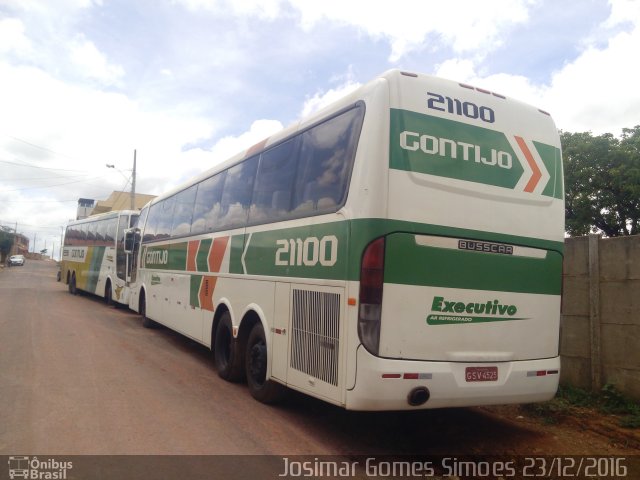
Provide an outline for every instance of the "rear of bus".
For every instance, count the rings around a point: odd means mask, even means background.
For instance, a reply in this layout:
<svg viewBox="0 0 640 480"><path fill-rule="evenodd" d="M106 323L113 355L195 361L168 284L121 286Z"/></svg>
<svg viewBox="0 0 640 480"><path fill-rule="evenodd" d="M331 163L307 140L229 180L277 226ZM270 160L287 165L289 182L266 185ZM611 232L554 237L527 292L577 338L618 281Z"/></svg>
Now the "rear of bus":
<svg viewBox="0 0 640 480"><path fill-rule="evenodd" d="M553 398L559 379L559 330L564 227L562 164L558 132L549 113L489 91L429 76L392 72L385 76L388 87L388 173L386 177L386 212L383 218L353 228L376 233L363 242L359 276L358 329L359 346L355 355L355 378L346 395L347 409L379 410L535 402Z"/></svg>

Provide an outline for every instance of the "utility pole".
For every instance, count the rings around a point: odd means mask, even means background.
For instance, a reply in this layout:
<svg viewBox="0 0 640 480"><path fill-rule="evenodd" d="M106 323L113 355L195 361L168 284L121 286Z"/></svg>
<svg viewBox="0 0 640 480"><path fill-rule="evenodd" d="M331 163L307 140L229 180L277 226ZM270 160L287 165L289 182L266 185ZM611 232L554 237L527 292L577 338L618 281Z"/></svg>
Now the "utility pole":
<svg viewBox="0 0 640 480"><path fill-rule="evenodd" d="M131 190L130 205L130 209L133 210L135 209L135 199L136 177L136 151L134 148L133 166L131 182Z"/></svg>

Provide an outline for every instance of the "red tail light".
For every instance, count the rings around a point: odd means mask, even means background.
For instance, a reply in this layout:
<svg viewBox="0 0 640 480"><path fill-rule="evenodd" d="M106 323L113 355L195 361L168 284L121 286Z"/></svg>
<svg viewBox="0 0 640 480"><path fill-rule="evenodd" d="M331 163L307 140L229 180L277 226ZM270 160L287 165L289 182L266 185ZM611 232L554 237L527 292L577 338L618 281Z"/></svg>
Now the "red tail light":
<svg viewBox="0 0 640 480"><path fill-rule="evenodd" d="M366 248L363 254L361 266L360 277L359 310L358 333L361 342L370 353L377 355L379 351L381 312L384 277L384 266L385 238L381 237L370 243Z"/></svg>

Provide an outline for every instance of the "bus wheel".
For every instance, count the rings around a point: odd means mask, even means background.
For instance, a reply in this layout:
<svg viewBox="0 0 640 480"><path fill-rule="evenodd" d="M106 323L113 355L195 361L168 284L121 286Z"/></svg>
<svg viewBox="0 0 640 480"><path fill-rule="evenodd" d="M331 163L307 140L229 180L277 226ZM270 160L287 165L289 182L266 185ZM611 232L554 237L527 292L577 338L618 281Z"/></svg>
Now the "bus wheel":
<svg viewBox="0 0 640 480"><path fill-rule="evenodd" d="M146 301L144 291L141 294L139 308L139 312L142 317L142 323L143 327L148 328L157 328L158 324L154 321L150 319L146 316Z"/></svg>
<svg viewBox="0 0 640 480"><path fill-rule="evenodd" d="M107 281L107 284L105 288L105 292L104 299L106 305L111 306L113 303L112 292L111 283Z"/></svg>
<svg viewBox="0 0 640 480"><path fill-rule="evenodd" d="M242 356L238 349L237 343L233 337L232 330L232 323L229 313L225 312L220 319L216 329L214 341L214 363L219 376L227 381L236 382L242 380L243 372L243 367Z"/></svg>
<svg viewBox="0 0 640 480"><path fill-rule="evenodd" d="M263 403L272 404L282 400L286 393L286 388L282 385L271 380L267 380L267 361L268 357L265 336L263 327L261 323L257 323L250 332L247 344L245 361L247 382L252 397Z"/></svg>
<svg viewBox="0 0 640 480"><path fill-rule="evenodd" d="M72 295L76 295L77 294L76 281L75 273L73 273L69 282L68 286L68 290Z"/></svg>

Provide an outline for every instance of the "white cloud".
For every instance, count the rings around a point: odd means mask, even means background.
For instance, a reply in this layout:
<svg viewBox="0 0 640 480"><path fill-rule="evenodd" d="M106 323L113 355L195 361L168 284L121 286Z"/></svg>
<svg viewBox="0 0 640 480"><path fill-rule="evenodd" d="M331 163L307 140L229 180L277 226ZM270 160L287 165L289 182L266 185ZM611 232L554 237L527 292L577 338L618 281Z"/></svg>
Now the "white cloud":
<svg viewBox="0 0 640 480"><path fill-rule="evenodd" d="M191 10L204 10L216 13L225 11L229 11L236 15L248 15L257 16L260 18L273 20L281 14L281 10L280 6L283 0L175 0L176 3L181 3Z"/></svg>
<svg viewBox="0 0 640 480"><path fill-rule="evenodd" d="M0 104L13 114L0 116L0 160L20 163L25 161L41 167L80 170L90 181L53 189L17 192L13 189L23 184L15 181L19 172L23 177L50 176L53 180L63 173L44 170L20 171L20 167L8 163L4 171L15 172L13 176L5 175L0 184L0 192L11 192L12 205L0 204L0 218L21 218L21 214L39 208L38 204L18 203L41 191L53 198L84 197L101 199L111 191L122 188L125 180L116 172L106 170L105 163L114 164L123 171L130 169L134 149L138 149L138 191L145 193L160 193L170 184L178 183L183 172L201 172L211 164L183 151L185 146L211 137L216 125L211 119L204 119L189 111L156 111L144 110L134 101L121 94L103 92L95 89L67 84L34 67L13 67L0 63ZM61 221L66 221L76 208L72 204L66 204ZM25 140L33 145L17 142L15 138Z"/></svg>
<svg viewBox="0 0 640 480"><path fill-rule="evenodd" d="M211 157L214 161L208 166L210 167L227 159L249 148L283 129L283 124L277 120L260 119L253 122L249 130L237 136L226 136L217 141L210 152Z"/></svg>
<svg viewBox="0 0 640 480"><path fill-rule="evenodd" d="M443 40L457 52L484 52L501 43L500 36L503 30L527 21L529 0L499 0L488 2L480 2L476 0L464 0L445 2L426 2L422 0L405 0L394 2L374 2L363 0L346 2L342 0L327 0L320 2L309 0L289 0L301 13L303 26L310 28L324 19L335 21L356 27L373 37L383 37L388 39L391 45L390 60L395 62L412 51L428 46L433 48Z"/></svg>
<svg viewBox="0 0 640 480"><path fill-rule="evenodd" d="M634 23L637 27L640 20L640 3L636 0L609 0L611 7L611 14L610 16L603 26L606 27L612 27L629 22Z"/></svg>
<svg viewBox="0 0 640 480"><path fill-rule="evenodd" d="M80 37L70 45L69 49L70 53L70 58L76 69L81 75L91 79L96 80L105 85L112 85L116 84L121 80L125 73L124 69L120 66L110 64L104 54L101 53L92 42Z"/></svg>
<svg viewBox="0 0 640 480"><path fill-rule="evenodd" d="M31 50L31 43L25 35L25 28L23 23L19 19L7 18L0 20L0 54L13 52L19 54L27 52Z"/></svg>
<svg viewBox="0 0 640 480"><path fill-rule="evenodd" d="M640 63L636 61L640 46L640 2L624 0L612 1L612 14L600 27L605 29L622 24L631 24L632 26L611 36L605 46L587 45L582 53L574 60L552 74L550 84L538 86L525 77L507 74L478 75L475 60L463 59L450 59L437 66L436 74L489 89L532 104L552 113L558 127L567 131L591 131L597 134L608 132L618 136L624 127L631 127L640 124L640 90L636 87L640 76Z"/></svg>
<svg viewBox="0 0 640 480"><path fill-rule="evenodd" d="M529 0L495 0L488 2L473 0L462 0L442 2L427 2L423 0L406 0L378 2L367 0L268 0L174 0L192 9L204 9L213 12L229 11L236 15L243 16L249 15L272 20L282 15L290 15L292 8L299 16L299 25L308 31L325 21L353 27L375 39L384 38L390 43L391 51L389 59L393 62L414 51L427 47L434 48L450 46L457 52L476 52L482 55L501 44L503 32L527 21L529 8L535 1Z"/></svg>
<svg viewBox="0 0 640 480"><path fill-rule="evenodd" d="M341 83L336 87L326 91L322 90L318 91L313 95L307 97L304 103L299 117L303 119L347 95L361 86L360 82L356 81L351 64L345 74L333 76L330 80L331 83Z"/></svg>

